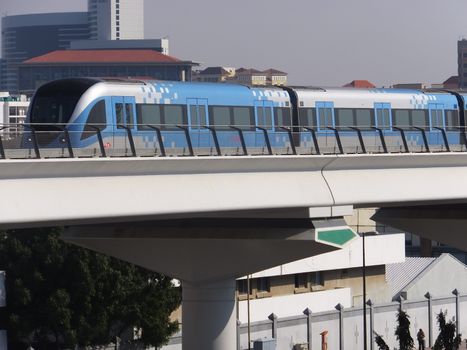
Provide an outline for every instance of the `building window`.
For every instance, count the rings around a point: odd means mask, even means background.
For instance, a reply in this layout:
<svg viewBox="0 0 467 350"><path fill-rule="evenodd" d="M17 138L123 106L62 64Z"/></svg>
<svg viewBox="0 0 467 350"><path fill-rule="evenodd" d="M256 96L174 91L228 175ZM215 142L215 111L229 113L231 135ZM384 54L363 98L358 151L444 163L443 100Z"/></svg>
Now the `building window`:
<svg viewBox="0 0 467 350"><path fill-rule="evenodd" d="M258 278L256 282L257 290L257 292L270 292L270 281L268 277L263 277L265 278Z"/></svg>
<svg viewBox="0 0 467 350"><path fill-rule="evenodd" d="M295 288L307 288L308 280L308 274L306 273L301 273L299 274L295 274Z"/></svg>
<svg viewBox="0 0 467 350"><path fill-rule="evenodd" d="M248 294L248 281L247 279L237 280L237 286L238 294L240 295L244 295ZM251 284L250 282L250 287L249 294L251 294Z"/></svg>
<svg viewBox="0 0 467 350"><path fill-rule="evenodd" d="M322 275L320 271L315 272L311 273L311 281L310 281L313 286L322 285L323 285L323 279ZM342 272L344 273L344 269Z"/></svg>
<svg viewBox="0 0 467 350"><path fill-rule="evenodd" d="M117 24L119 24L118 20L119 21L120 20L120 16L118 15L116 16Z"/></svg>

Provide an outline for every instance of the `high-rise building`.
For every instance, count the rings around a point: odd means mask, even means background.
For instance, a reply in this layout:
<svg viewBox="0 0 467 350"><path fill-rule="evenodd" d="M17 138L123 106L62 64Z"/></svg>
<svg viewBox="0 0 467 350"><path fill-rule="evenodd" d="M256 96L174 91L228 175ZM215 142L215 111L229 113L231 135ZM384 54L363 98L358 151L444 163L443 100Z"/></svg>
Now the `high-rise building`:
<svg viewBox="0 0 467 350"><path fill-rule="evenodd" d="M462 88L467 88L467 39L463 39L458 41L458 67L459 87Z"/></svg>
<svg viewBox="0 0 467 350"><path fill-rule="evenodd" d="M121 40L144 39L144 0L88 0L88 16L90 32L90 36L92 40Z"/></svg>
<svg viewBox="0 0 467 350"><path fill-rule="evenodd" d="M18 65L26 60L46 53L52 51L62 49L69 49L71 41L78 40L85 40L89 38L89 30L86 12L71 12L67 13L54 13L8 16L2 18L2 41L3 75L0 71L0 79L1 85L0 90L16 93L18 90Z"/></svg>

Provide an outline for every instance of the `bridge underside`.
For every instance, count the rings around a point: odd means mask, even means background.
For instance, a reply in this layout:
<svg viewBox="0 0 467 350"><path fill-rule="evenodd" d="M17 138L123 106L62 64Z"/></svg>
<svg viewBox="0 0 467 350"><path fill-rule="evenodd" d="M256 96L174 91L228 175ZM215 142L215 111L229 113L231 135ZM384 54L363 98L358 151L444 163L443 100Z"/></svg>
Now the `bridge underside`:
<svg viewBox="0 0 467 350"><path fill-rule="evenodd" d="M415 206L384 208L378 210L372 219L376 221L404 231L416 234L424 238L437 241L467 252L467 204L456 204L454 205Z"/></svg>
<svg viewBox="0 0 467 350"><path fill-rule="evenodd" d="M182 281L183 315L183 350L235 350L236 328L235 278L251 273L289 262L335 250L355 237L345 225L342 219L317 220L295 218L281 219L230 218L224 219L214 219L190 219L75 226L67 228L63 236L64 240L177 278Z"/></svg>

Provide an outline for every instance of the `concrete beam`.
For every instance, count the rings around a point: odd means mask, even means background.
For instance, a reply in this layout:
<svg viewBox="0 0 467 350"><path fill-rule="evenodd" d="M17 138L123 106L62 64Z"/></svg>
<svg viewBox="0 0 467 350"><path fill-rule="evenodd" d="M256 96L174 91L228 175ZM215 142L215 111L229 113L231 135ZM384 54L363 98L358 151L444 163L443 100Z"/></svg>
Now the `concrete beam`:
<svg viewBox="0 0 467 350"><path fill-rule="evenodd" d="M378 210L372 218L375 221L401 230L407 232L413 233L421 237L436 241L467 251L467 242L466 238L467 226L467 204L459 204L456 205L418 206L390 208L382 208Z"/></svg>
<svg viewBox="0 0 467 350"><path fill-rule="evenodd" d="M239 277L274 266L339 249L339 245L319 242L311 220L295 219L281 220L232 219L206 219L159 221L135 223L73 226L66 229L63 240L100 252L191 283L206 282ZM342 227L342 220L335 223Z"/></svg>

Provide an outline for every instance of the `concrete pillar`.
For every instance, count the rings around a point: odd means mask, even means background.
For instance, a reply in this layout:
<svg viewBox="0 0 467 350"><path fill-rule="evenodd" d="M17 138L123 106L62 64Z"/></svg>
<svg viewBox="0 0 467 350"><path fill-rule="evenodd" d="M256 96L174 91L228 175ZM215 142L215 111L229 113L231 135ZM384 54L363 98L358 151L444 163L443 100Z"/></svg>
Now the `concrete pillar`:
<svg viewBox="0 0 467 350"><path fill-rule="evenodd" d="M344 314L343 316L344 311L344 307L343 305L339 303L335 308L339 311L339 350L344 350Z"/></svg>
<svg viewBox="0 0 467 350"><path fill-rule="evenodd" d="M236 350L236 345L234 339L237 339L236 333L237 327L236 322L235 283L235 279L229 279L210 283L182 283L182 346L183 350Z"/></svg>
<svg viewBox="0 0 467 350"><path fill-rule="evenodd" d="M236 346L237 350L241 350L240 337L240 328L241 324L240 320L237 319L236 323L237 327L236 332L237 330L237 344Z"/></svg>
<svg viewBox="0 0 467 350"><path fill-rule="evenodd" d="M308 308L306 308L303 312L307 317L307 346L308 350L311 350L312 344L312 325L311 321L312 311Z"/></svg>
<svg viewBox="0 0 467 350"><path fill-rule="evenodd" d="M424 295L428 302L428 336L428 347L431 348L433 344L433 337L432 328L433 330L432 323L433 319L432 308L432 297L430 293L428 292Z"/></svg>
<svg viewBox="0 0 467 350"><path fill-rule="evenodd" d="M370 310L370 326L369 330L370 334L370 350L374 350L375 339L374 338L374 305L370 298L366 304L369 306Z"/></svg>
<svg viewBox="0 0 467 350"><path fill-rule="evenodd" d="M456 315L456 335L460 334L459 333L460 327L460 297L459 293L457 289L452 290L452 294L454 294L456 298L455 304L456 303L455 309Z"/></svg>
<svg viewBox="0 0 467 350"><path fill-rule="evenodd" d="M269 321L270 319L272 323L272 337L273 339L277 339L277 320L278 316L273 313L271 313L268 317Z"/></svg>

